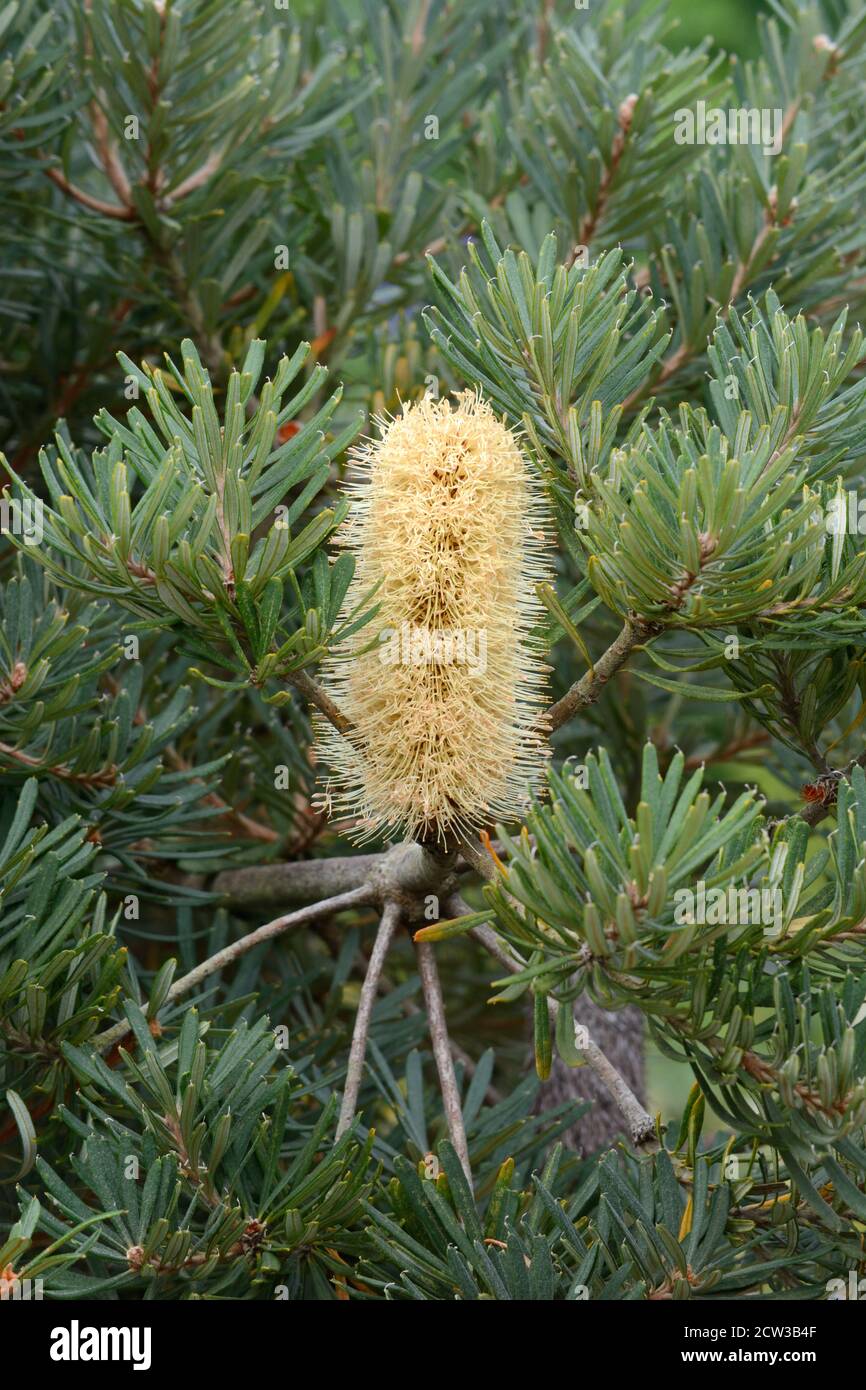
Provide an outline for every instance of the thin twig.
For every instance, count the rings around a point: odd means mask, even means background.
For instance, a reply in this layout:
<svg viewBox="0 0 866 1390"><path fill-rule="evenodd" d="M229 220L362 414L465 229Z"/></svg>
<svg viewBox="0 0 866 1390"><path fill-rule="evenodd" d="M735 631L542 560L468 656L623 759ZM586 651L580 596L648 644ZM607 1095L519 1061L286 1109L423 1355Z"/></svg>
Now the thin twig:
<svg viewBox="0 0 866 1390"><path fill-rule="evenodd" d="M545 64L550 37L552 15L555 8L555 0L542 0L541 10L536 27L536 43L537 59L539 64Z"/></svg>
<svg viewBox="0 0 866 1390"><path fill-rule="evenodd" d="M583 1027L579 1048L591 1068L610 1094L629 1126L630 1136L634 1145L646 1152L657 1151L659 1147L656 1135L654 1121L631 1090L627 1083L591 1037L586 1029L575 1021L575 1028ZM562 1005L549 998L548 1003L552 1025L555 1029L557 1012Z"/></svg>
<svg viewBox="0 0 866 1390"><path fill-rule="evenodd" d="M689 772L706 765L734 760L739 753L763 746L770 742L770 736L765 730L734 738L706 755L694 754L686 758L684 764L684 771Z"/></svg>
<svg viewBox="0 0 866 1390"><path fill-rule="evenodd" d="M91 121L101 164L122 207L133 209L133 203L131 187L115 147L112 143L107 117L97 99L90 106Z"/></svg>
<svg viewBox="0 0 866 1390"><path fill-rule="evenodd" d="M114 205L92 196L66 179L61 170L53 166L44 167L44 174L68 196L93 211L115 220L134 221L138 215L133 207Z"/></svg>
<svg viewBox="0 0 866 1390"><path fill-rule="evenodd" d="M478 1065L468 1052L452 1039L451 1044L452 1055L455 1061L460 1062L470 1079L475 1076ZM503 1095L494 1085L488 1084L485 1091L485 1098L491 1106L498 1104L503 1100ZM404 999L400 1005L406 1017L415 1017L423 1012L412 999ZM384 974L380 977L379 986L380 993L386 996L392 993L397 987Z"/></svg>
<svg viewBox="0 0 866 1390"><path fill-rule="evenodd" d="M470 929L469 935L486 949L506 970L515 973L523 968L523 963L506 948L497 934L490 926L483 924ZM461 899L456 897L451 899L447 910L457 916L470 914L473 910Z"/></svg>
<svg viewBox="0 0 866 1390"><path fill-rule="evenodd" d="M610 156L601 179L596 197L595 209L584 216L579 229L577 245L572 250L565 262L567 270L575 262L579 246L588 247L597 231L610 199L612 188L626 145L638 100L637 94L631 93L620 105L617 115L617 129L611 148Z"/></svg>
<svg viewBox="0 0 866 1390"><path fill-rule="evenodd" d="M172 206L208 182L211 176L219 170L223 155L221 150L215 150L201 166L184 180L173 190L164 196L163 205L167 208Z"/></svg>
<svg viewBox="0 0 866 1390"><path fill-rule="evenodd" d="M292 928L305 925L318 919L352 907L363 906L373 901L377 892L373 886L365 884L359 887L277 918L229 944L205 960L174 982L167 993L165 1002L171 1002L186 994L211 975L232 964L250 950ZM94 1046L101 1052L107 1051L130 1032L128 1022L120 1022L94 1039Z"/></svg>
<svg viewBox="0 0 866 1390"><path fill-rule="evenodd" d="M478 1065L468 1052L452 1039L451 1044L452 1054L456 1062L460 1062L470 1079L475 1076ZM405 1017L414 1019L424 1012L413 999L404 997L400 1001L400 1007ZM380 995L387 997L395 993L398 986L384 971L380 974L378 987ZM491 1106L502 1102L503 1096L493 1084L488 1084L485 1091L485 1098ZM363 963L366 967L367 962L362 956Z"/></svg>
<svg viewBox="0 0 866 1390"><path fill-rule="evenodd" d="M582 708L596 702L611 677L625 665L634 650L658 635L661 626L639 619L627 618L619 635L602 656L584 676L572 686L566 694L550 708L547 718L547 724L551 732L556 730Z"/></svg>
<svg viewBox="0 0 866 1390"><path fill-rule="evenodd" d="M617 1070L590 1036L588 1029L575 1018L575 1028L580 1037L579 1047L589 1065L612 1097L628 1125L633 1144L648 1153L657 1147L654 1121ZM469 934L490 952L509 973L519 973L526 964L505 947L495 932L488 926L472 928ZM456 916L469 914L473 910L455 894L449 901L447 910ZM554 999L548 998L548 1006L552 1024L555 1029L557 1011L560 1006Z"/></svg>
<svg viewBox="0 0 866 1390"><path fill-rule="evenodd" d="M369 1028L381 974L387 953L400 919L400 907L394 902L387 902L384 908L361 990L354 1026L348 1062L346 1079L336 1133L337 1140L351 1127L356 1111L363 1074Z"/></svg>
<svg viewBox="0 0 866 1390"><path fill-rule="evenodd" d="M205 803L222 811L226 819L233 821L236 826L252 838L267 843L278 843L282 837L270 826L263 823L235 808L215 793L209 792L202 798ZM189 773L192 769L192 765L180 755L174 747L170 746L165 753L166 762L177 770ZM206 785L204 778L192 777L192 781L197 784Z"/></svg>
<svg viewBox="0 0 866 1390"><path fill-rule="evenodd" d="M349 908L364 905L373 901L377 891L370 885L364 885L276 918L226 946L173 983L166 999L172 1000L190 991L210 975L232 964L239 958L265 941L281 935L287 930Z"/></svg>
<svg viewBox="0 0 866 1390"><path fill-rule="evenodd" d="M27 767L34 769L36 773L44 773L59 780L81 785L100 788L113 786L117 783L118 768L112 764L91 772L76 772L64 764L47 765L11 745L0 741L0 756L4 756Z"/></svg>
<svg viewBox="0 0 866 1390"><path fill-rule="evenodd" d="M426 28L429 16L431 0L422 0L414 28L412 32L410 42L412 54L415 58L423 51L426 35Z"/></svg>
<svg viewBox="0 0 866 1390"><path fill-rule="evenodd" d="M307 673L301 670L290 674L288 678L291 684L313 705L324 715L341 734L346 735L352 730L352 724L325 692Z"/></svg>
<svg viewBox="0 0 866 1390"><path fill-rule="evenodd" d="M746 286L750 281L755 263L763 248L765 242L776 225L770 210L768 210L761 228L746 259L739 262L735 274L728 296L728 305L735 303L742 293Z"/></svg>
<svg viewBox="0 0 866 1390"><path fill-rule="evenodd" d="M417 942L416 949L434 1056L437 1068L450 1140L463 1168L468 1183L472 1186L472 1177L460 1096L457 1085L440 981L433 948L430 943Z"/></svg>

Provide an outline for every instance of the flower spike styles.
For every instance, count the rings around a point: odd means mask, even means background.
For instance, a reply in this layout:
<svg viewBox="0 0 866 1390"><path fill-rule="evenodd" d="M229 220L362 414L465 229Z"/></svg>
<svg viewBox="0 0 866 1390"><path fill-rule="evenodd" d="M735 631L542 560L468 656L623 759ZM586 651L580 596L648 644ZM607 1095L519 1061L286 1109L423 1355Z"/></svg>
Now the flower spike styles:
<svg viewBox="0 0 866 1390"><path fill-rule="evenodd" d="M342 612L348 617L373 589L379 610L373 624L335 648L325 669L325 686L354 726L347 740L319 722L319 751L330 772L322 797L336 812L361 818L359 839L392 832L440 843L514 814L536 788L547 751L542 714L547 672L531 636L543 612L535 588L548 577L549 538L543 494L516 437L478 394L463 391L452 403L427 397L392 420L377 420L381 436L354 450L360 478L347 484L352 508L336 539L353 554L357 567Z"/></svg>

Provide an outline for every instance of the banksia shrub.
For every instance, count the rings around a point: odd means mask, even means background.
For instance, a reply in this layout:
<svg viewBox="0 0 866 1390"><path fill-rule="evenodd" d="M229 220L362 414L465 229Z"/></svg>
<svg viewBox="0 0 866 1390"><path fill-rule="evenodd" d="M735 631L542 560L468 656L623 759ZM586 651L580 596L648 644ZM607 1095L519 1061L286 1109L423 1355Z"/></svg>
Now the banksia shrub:
<svg viewBox="0 0 866 1390"><path fill-rule="evenodd" d="M52 1360L124 1359L127 1331L158 1332L157 1301L196 1300L195 1375L202 1380L251 1301L585 1301L604 1346L603 1305L628 1302L616 1336L644 1302L652 1352L662 1336L723 1334L720 1349L681 1353L694 1361L826 1361L840 1325L813 1351L814 1301L866 1298L866 341L866 8L862 0L266 0L0 0L0 1300L107 1301L105 1318L48 1310ZM727 11L736 55L715 25Z"/></svg>
<svg viewBox="0 0 866 1390"><path fill-rule="evenodd" d="M344 621L373 593L379 608L374 625L354 633L333 650L326 672L326 688L354 726L348 739L321 723L320 752L331 772L324 796L339 811L361 817L361 838L385 831L441 840L511 814L537 783L546 749L540 710L547 674L532 643L532 630L542 611L535 587L547 575L544 506L533 474L516 438L477 394L463 391L455 404L426 397L380 427L381 436L353 450L353 460L362 475L347 484L352 507L337 539L355 558L355 574L344 603Z"/></svg>

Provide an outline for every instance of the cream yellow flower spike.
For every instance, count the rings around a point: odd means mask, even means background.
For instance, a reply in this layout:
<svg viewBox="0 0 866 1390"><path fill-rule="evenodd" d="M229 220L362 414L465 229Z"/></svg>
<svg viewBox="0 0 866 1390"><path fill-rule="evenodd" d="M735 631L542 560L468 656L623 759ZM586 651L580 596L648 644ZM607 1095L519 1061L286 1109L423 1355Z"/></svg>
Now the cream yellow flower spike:
<svg viewBox="0 0 866 1390"><path fill-rule="evenodd" d="M336 539L355 556L356 570L341 613L343 620L375 585L380 609L374 621L333 650L321 675L325 688L355 728L348 740L317 719L318 753L330 772L321 798L335 814L361 817L360 839L382 831L440 842L497 820L515 820L538 781L547 751L542 725L547 669L529 638L542 612L535 585L549 578L550 535L542 492L514 435L475 393L463 392L453 409L448 400L422 399L393 420L376 422L381 436L357 448L352 457L361 477L347 485L352 508Z"/></svg>

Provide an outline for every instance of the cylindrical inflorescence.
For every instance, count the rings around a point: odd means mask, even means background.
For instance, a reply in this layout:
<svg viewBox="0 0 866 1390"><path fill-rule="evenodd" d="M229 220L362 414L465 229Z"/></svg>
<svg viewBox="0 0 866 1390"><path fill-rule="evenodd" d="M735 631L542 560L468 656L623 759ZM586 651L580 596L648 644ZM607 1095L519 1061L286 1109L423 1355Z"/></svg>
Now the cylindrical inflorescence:
<svg viewBox="0 0 866 1390"><path fill-rule="evenodd" d="M535 587L548 577L549 536L542 493L514 435L475 393L463 392L453 409L448 400L423 399L392 420L378 422L380 437L358 448L352 458L361 475L347 485L352 508L337 538L355 557L356 569L340 615L343 620L375 589L376 618L332 650L323 672L324 686L354 727L346 739L317 719L318 751L329 772L321 798L333 813L357 818L359 839L382 832L441 842L499 820L514 820L537 784L547 749L542 713L547 672L531 634L543 612Z"/></svg>

